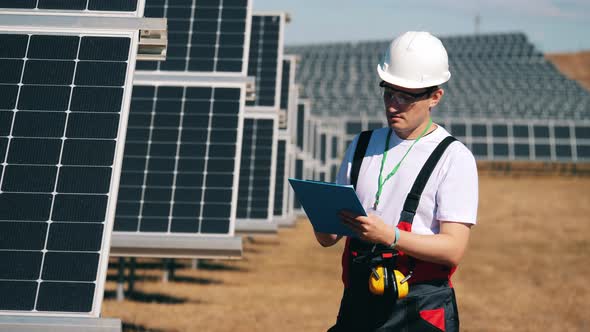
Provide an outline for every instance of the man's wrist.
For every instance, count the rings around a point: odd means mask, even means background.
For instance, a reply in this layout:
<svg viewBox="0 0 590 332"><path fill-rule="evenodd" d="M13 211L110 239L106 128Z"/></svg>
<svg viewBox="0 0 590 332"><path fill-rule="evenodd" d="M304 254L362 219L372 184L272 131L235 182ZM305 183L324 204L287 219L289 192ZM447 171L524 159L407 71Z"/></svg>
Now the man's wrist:
<svg viewBox="0 0 590 332"><path fill-rule="evenodd" d="M394 242L396 241L396 233L395 231L396 227L390 228L392 227L388 227L388 230L385 237L384 238L382 244L388 247Z"/></svg>
<svg viewBox="0 0 590 332"><path fill-rule="evenodd" d="M398 242L400 236L400 232L399 228L395 227L394 228L394 236L393 240L388 243L388 247L391 249L395 249L396 246Z"/></svg>

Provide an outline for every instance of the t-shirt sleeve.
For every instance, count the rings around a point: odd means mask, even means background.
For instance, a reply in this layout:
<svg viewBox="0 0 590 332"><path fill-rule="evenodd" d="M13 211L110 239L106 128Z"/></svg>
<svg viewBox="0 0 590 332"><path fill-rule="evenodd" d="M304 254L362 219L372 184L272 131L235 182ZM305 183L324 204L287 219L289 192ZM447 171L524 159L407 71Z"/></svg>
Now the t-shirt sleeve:
<svg viewBox="0 0 590 332"><path fill-rule="evenodd" d="M454 149L450 151L449 160L446 171L440 184L436 195L437 209L436 218L440 221L448 221L475 224L477 219L478 195L478 176L476 163L472 153L462 144L457 144Z"/></svg>
<svg viewBox="0 0 590 332"><path fill-rule="evenodd" d="M354 154L359 136L358 134L350 144L347 149L344 157L341 163L338 173L336 177L336 183L343 185L349 185L351 181L350 180L351 171Z"/></svg>

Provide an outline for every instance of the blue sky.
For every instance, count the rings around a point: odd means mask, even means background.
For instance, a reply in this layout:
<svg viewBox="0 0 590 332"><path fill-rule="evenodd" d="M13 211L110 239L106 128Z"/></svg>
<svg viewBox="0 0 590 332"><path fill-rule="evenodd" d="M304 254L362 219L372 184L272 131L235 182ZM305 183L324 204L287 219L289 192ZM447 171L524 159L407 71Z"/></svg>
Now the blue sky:
<svg viewBox="0 0 590 332"><path fill-rule="evenodd" d="M343 41L389 39L406 30L425 30L439 36L474 34L476 14L480 16L480 33L523 31L535 46L544 52L568 52L584 50L590 50L590 0L417 0L413 1L377 0L253 0L253 11L285 11L290 14L292 20L287 26L285 37L287 45L305 44L332 41Z"/></svg>

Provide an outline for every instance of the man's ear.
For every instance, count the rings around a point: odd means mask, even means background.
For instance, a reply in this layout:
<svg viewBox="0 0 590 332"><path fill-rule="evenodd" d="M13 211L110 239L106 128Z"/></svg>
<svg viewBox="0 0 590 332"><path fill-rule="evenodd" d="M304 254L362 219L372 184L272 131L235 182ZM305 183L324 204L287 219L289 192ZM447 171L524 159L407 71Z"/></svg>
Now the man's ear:
<svg viewBox="0 0 590 332"><path fill-rule="evenodd" d="M429 107L432 108L436 106L440 101L442 98L444 94L444 90L441 88L439 88L431 95Z"/></svg>

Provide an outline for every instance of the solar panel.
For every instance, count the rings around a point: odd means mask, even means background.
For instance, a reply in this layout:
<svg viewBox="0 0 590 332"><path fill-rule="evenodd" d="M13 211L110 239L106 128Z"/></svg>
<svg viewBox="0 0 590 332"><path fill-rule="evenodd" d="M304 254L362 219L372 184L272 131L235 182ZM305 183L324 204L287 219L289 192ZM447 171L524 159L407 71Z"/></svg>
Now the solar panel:
<svg viewBox="0 0 590 332"><path fill-rule="evenodd" d="M94 12L134 12L138 11L138 0L0 0L0 9L32 9L38 11L44 11L48 10L55 11L68 11L77 12L77 14L82 14Z"/></svg>
<svg viewBox="0 0 590 332"><path fill-rule="evenodd" d="M281 100L280 98L281 86L283 43L283 35L285 20L285 14L256 14L252 16L252 28L250 38L250 43L248 65L248 75L256 77L256 97L254 101L248 101L246 106L266 107L272 109L279 109Z"/></svg>
<svg viewBox="0 0 590 332"><path fill-rule="evenodd" d="M91 32L62 34L55 33L1 32L0 38L0 106L0 173L0 262L0 309L20 314L56 312L98 316L104 289L109 238L120 167L120 159L127 115L126 89L130 86L136 46L132 31L99 35Z"/></svg>
<svg viewBox="0 0 590 332"><path fill-rule="evenodd" d="M178 234L233 235L237 192L232 189L236 186L242 131L241 125L243 112L244 89L238 86L228 86L200 84L184 84L162 85L158 83L158 75L153 75L153 85L146 80L136 85L133 92L115 225L115 231L120 232Z"/></svg>
<svg viewBox="0 0 590 332"><path fill-rule="evenodd" d="M278 121L276 113L266 112L246 112L244 120L244 132L242 144L241 163L239 174L239 181L236 230L242 232L263 232L267 231L272 232L276 231L276 226L271 223L274 204L274 191L276 167Z"/></svg>
<svg viewBox="0 0 590 332"><path fill-rule="evenodd" d="M168 48L166 61L156 62L138 62L137 69L142 70L181 71L214 73L222 75L233 74L246 74L250 33L251 5L250 0L146 0L144 17L166 17L168 21Z"/></svg>

